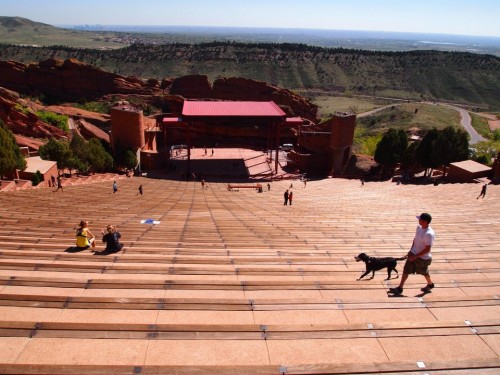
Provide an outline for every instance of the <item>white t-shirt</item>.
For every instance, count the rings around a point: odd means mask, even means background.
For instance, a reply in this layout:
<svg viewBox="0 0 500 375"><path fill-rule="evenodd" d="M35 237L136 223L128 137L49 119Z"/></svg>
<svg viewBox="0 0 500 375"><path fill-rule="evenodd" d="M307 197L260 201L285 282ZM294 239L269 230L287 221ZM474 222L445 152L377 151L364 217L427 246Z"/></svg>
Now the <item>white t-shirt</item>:
<svg viewBox="0 0 500 375"><path fill-rule="evenodd" d="M411 252L416 255L417 254L424 250L427 245L432 246L435 238L435 234L433 230L430 226L425 229L418 225L416 231L414 242ZM430 252L420 257L422 259L428 259L432 258Z"/></svg>

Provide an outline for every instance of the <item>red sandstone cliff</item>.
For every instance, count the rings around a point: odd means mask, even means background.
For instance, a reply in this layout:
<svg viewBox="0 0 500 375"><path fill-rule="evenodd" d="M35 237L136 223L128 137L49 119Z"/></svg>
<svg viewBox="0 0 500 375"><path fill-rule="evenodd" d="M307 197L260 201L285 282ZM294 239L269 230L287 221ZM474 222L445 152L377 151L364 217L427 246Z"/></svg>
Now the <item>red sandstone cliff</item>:
<svg viewBox="0 0 500 375"><path fill-rule="evenodd" d="M125 77L105 71L101 69L74 59L65 60L49 59L36 64L26 65L11 61L0 61L0 85L9 89L28 94L42 94L67 101L82 99L93 100L107 94L130 94L153 95L161 93L159 82L155 80L150 80L146 82L134 77Z"/></svg>
<svg viewBox="0 0 500 375"><path fill-rule="evenodd" d="M269 85L264 82L243 78L220 78L214 81L212 86L208 80L208 77L204 75L191 75L178 78L173 81L170 87L170 94L179 95L189 99L209 99L230 100L253 101L273 101L281 107L286 112L288 116L299 116L310 120L316 123L318 107L302 97L288 90Z"/></svg>
<svg viewBox="0 0 500 375"><path fill-rule="evenodd" d="M34 64L26 65L12 61L0 61L0 87L35 96L42 94L46 96L66 101L73 101L81 99L94 100L101 98L107 95L136 95L148 97L150 102L166 101L173 109L172 113L178 110L179 96L190 99L248 100L253 101L273 101L282 107L288 116L300 116L315 122L317 121L317 106L288 90L268 85L264 82L241 78L219 78L211 85L206 75L193 75L182 77L172 80L165 78L160 82L156 79L143 80L136 77L126 77L105 71L101 69L74 59L64 60L50 59Z"/></svg>
<svg viewBox="0 0 500 375"><path fill-rule="evenodd" d="M54 137L59 139L66 138L66 133L62 130L39 120L38 116L30 110L26 110L20 102L19 94L10 90L0 87L0 118L15 135L20 145L25 145L35 149L40 144L40 140L34 140L31 138L47 138Z"/></svg>
<svg viewBox="0 0 500 375"><path fill-rule="evenodd" d="M212 85L204 75L194 75L182 77L173 80L166 78L160 82L155 79L144 80L134 77L125 77L111 73L74 59L63 60L49 59L36 64L26 65L11 61L0 61L0 86L29 95L51 97L70 102L78 99L112 101L120 98L127 100L133 97L177 115L181 113L184 98L191 99L274 101L290 116L300 116L317 122L317 107L305 99L287 90L268 85L264 82L241 78L219 78ZM77 129L88 137L96 137L106 140L109 126L109 116L86 111L68 106L42 106L28 100L20 99L16 92L3 89L0 93L0 116L18 137L19 143L28 144L32 148L48 137L66 138L64 131L40 121L33 111L42 110L64 114L77 121ZM26 138L38 138L38 141L28 142ZM26 110L21 110L16 104L20 104Z"/></svg>

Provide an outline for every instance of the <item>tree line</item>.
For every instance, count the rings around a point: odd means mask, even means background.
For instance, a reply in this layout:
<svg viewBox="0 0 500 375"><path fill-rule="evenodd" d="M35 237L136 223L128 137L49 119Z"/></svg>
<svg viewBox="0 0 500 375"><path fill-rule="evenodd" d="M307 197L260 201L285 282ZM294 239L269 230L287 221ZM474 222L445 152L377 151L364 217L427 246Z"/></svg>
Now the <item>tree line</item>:
<svg viewBox="0 0 500 375"><path fill-rule="evenodd" d="M134 152L130 149L124 148L119 144L115 144L115 149L113 153L97 138L93 138L88 141L76 133L70 141L66 140L58 140L54 138L50 138L46 144L42 145L39 149L39 154L42 159L47 160L56 161L59 170L69 169L70 174L74 171L80 174L84 174L109 171L115 168L119 168L134 169L137 165L137 158ZM12 176L16 170L26 170L26 160L22 154L13 134L0 119L0 178Z"/></svg>
<svg viewBox="0 0 500 375"><path fill-rule="evenodd" d="M443 175L446 176L446 170L450 163L467 160L469 156L469 134L464 130L451 126L449 126L441 130L434 128L428 131L420 141L409 143L407 135L404 130L397 130L390 128L382 137L376 148L374 158L376 162L382 165L385 170L393 172L397 165L399 164L402 171L409 173L413 176L413 172L419 168L424 168L424 177L428 176L433 169L443 167Z"/></svg>

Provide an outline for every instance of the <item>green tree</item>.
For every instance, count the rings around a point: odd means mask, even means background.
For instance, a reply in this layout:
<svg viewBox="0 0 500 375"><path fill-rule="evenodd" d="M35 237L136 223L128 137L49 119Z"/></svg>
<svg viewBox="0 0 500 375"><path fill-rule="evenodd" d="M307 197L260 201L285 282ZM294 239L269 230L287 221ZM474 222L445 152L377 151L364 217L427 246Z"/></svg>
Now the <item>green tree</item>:
<svg viewBox="0 0 500 375"><path fill-rule="evenodd" d="M109 169L113 166L113 159L111 155L105 151L104 147L98 139L94 138L88 142L87 147L87 161L92 171L103 171Z"/></svg>
<svg viewBox="0 0 500 375"><path fill-rule="evenodd" d="M43 181L43 177L40 171L38 169L34 175L33 174L32 180L32 184L33 186L37 186L39 184Z"/></svg>
<svg viewBox="0 0 500 375"><path fill-rule="evenodd" d="M434 143L434 153L436 162L444 166L444 170L443 174L446 175L446 169L450 163L458 161L467 160L468 158L469 135L464 130L456 128L452 126L449 126L440 131Z"/></svg>
<svg viewBox="0 0 500 375"><path fill-rule="evenodd" d="M21 153L20 149L16 142L13 134L5 125L1 119L0 121L0 178L12 173L17 169L22 170L26 169L26 161L24 157Z"/></svg>
<svg viewBox="0 0 500 375"><path fill-rule="evenodd" d="M438 137L439 133L436 128L432 128L432 129L428 131L418 145L415 152L416 160L421 166L425 168L425 173L423 174L427 177L429 168L431 169L435 168L439 166L439 164L436 160L434 153L435 142Z"/></svg>
<svg viewBox="0 0 500 375"><path fill-rule="evenodd" d="M70 143L70 148L74 156L82 161L84 161L88 158L87 151L88 153L86 142L83 137L82 137L78 134L74 134Z"/></svg>
<svg viewBox="0 0 500 375"><path fill-rule="evenodd" d="M126 151L124 157L124 166L128 169L134 169L137 165L138 160L137 159L136 154L130 149Z"/></svg>
<svg viewBox="0 0 500 375"><path fill-rule="evenodd" d="M56 161L59 169L71 168L70 164L70 160L72 157L72 153L69 146L68 141L64 140L59 141L51 137L47 143L39 148L39 153L42 159Z"/></svg>
<svg viewBox="0 0 500 375"><path fill-rule="evenodd" d="M395 167L400 160L404 152L408 146L408 142L406 134L403 130L397 130L390 128L383 136L376 148L374 158L376 162L386 167Z"/></svg>
<svg viewBox="0 0 500 375"><path fill-rule="evenodd" d="M113 167L113 158L104 148L102 144L98 139L94 138L87 142L80 135L75 134L71 142L70 147L73 152L74 158L73 165L80 173L95 172L100 172Z"/></svg>
<svg viewBox="0 0 500 375"><path fill-rule="evenodd" d="M401 169L406 172L410 172L413 177L414 174L414 170L418 167L418 163L416 159L416 150L419 144L418 142L412 142L407 148L404 152L401 158Z"/></svg>
<svg viewBox="0 0 500 375"><path fill-rule="evenodd" d="M127 148L119 142L114 143L114 156L115 166L122 167L129 169L133 169L137 166L138 162L135 152L129 148Z"/></svg>

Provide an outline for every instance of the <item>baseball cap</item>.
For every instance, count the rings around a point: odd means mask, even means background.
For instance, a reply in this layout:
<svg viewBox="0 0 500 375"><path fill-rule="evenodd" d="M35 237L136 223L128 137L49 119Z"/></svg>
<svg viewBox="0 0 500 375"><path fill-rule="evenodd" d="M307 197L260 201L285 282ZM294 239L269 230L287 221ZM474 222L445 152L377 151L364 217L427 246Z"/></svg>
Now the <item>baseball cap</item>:
<svg viewBox="0 0 500 375"><path fill-rule="evenodd" d="M415 218L420 219L427 222L428 223L430 223L432 219L432 216L430 214L426 213L422 213Z"/></svg>

